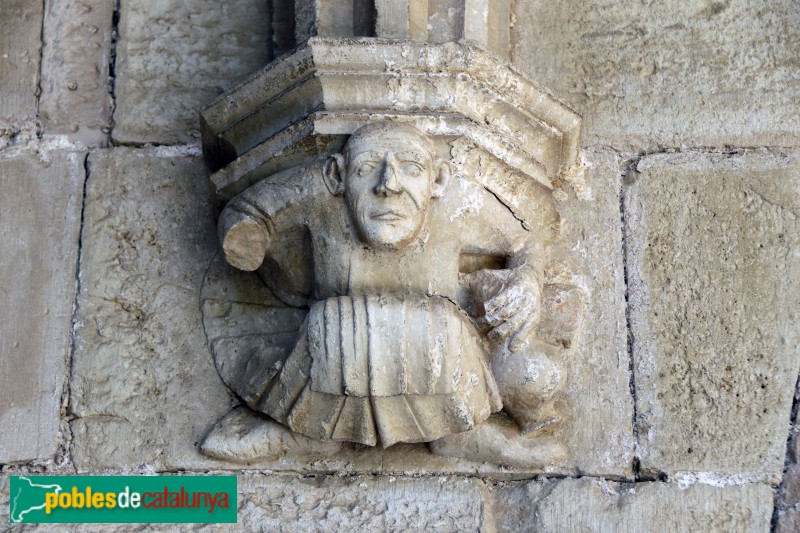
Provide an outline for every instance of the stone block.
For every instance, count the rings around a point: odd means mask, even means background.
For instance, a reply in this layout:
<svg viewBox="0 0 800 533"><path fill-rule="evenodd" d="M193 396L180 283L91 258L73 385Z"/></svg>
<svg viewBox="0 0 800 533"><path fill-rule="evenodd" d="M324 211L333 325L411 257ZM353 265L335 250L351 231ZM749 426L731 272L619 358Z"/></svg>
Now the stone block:
<svg viewBox="0 0 800 533"><path fill-rule="evenodd" d="M0 18L5 26L0 34L0 138L6 133L10 134L18 130L28 122L35 122L37 111L37 85L39 81L39 71L41 47L41 33L43 10L43 3L26 0L6 0L0 6Z"/></svg>
<svg viewBox="0 0 800 533"><path fill-rule="evenodd" d="M189 141L199 135L198 112L218 96L267 63L269 59L270 22L267 2L263 0L232 1L202 0L168 0L160 2L139 1L121 2L115 85L116 103L113 138L117 143L173 143Z"/></svg>
<svg viewBox="0 0 800 533"><path fill-rule="evenodd" d="M429 16L428 21L428 33L429 41L439 43L458 41L464 37L465 7L465 0L428 0L428 7Z"/></svg>
<svg viewBox="0 0 800 533"><path fill-rule="evenodd" d="M47 0L44 24L44 41L42 65L42 94L39 110L45 133L50 134L66 134L72 140L89 145L102 145L106 143L110 124L111 100L109 82L109 65L111 57L112 23L114 12L114 0L101 0L90 2L86 0Z"/></svg>
<svg viewBox="0 0 800 533"><path fill-rule="evenodd" d="M652 151L660 147L755 146L795 146L800 144L800 115L796 112L800 95L798 60L800 56L800 13L794 0L774 0L755 2L744 0L693 0L678 2L619 2L604 0L553 2L549 0L516 1L512 37L512 63L576 107L585 116L585 144L609 146L630 151Z"/></svg>
<svg viewBox="0 0 800 533"><path fill-rule="evenodd" d="M0 296L4 319L0 321L0 428L0 463L51 459L56 451L63 381L70 350L70 334L76 285L76 269L84 176L84 154L50 149L38 145L39 150L15 148L5 150L0 157L0 181L3 185L0 207L3 223L0 227L0 275L6 282Z"/></svg>
<svg viewBox="0 0 800 533"><path fill-rule="evenodd" d="M283 0L269 0L270 7L271 41L271 50L270 59L278 57L291 50L295 47L296 42L295 38L296 20L295 5L291 2L287 2Z"/></svg>
<svg viewBox="0 0 800 533"><path fill-rule="evenodd" d="M583 330L567 370L568 381L564 401L571 406L570 423L562 430L568 449L573 450L576 471L586 474L623 477L629 475L633 457L633 442L632 427L633 405L629 385L630 375L627 351L623 265L621 256L622 240L619 205L621 162L611 151L591 151L583 154L587 174L574 182L574 190L568 194L563 190L555 192L558 210L562 221L561 235L555 244L553 256L565 258L575 265L589 303L585 313Z"/></svg>
<svg viewBox="0 0 800 533"><path fill-rule="evenodd" d="M758 484L719 487L701 484L684 487L667 483L621 483L583 478L526 483L512 488L508 487L495 489L493 510L497 532L570 531L626 531L671 532L679 531L738 532L761 532L769 530L772 511L772 490L768 485Z"/></svg>
<svg viewBox="0 0 800 533"><path fill-rule="evenodd" d="M800 305L800 163L797 152L760 150L741 153L686 153L644 157L630 176L625 195L625 221L637 409L638 446L643 471L673 475L733 476L779 483L783 467L792 397L800 359L800 330L796 327Z"/></svg>
<svg viewBox="0 0 800 533"><path fill-rule="evenodd" d="M228 410L230 399L213 366L201 325L198 295L204 272L216 249L216 233L206 184L207 174L198 150L193 148L119 149L94 151L90 157L81 264L82 281L71 391L72 409L74 413L72 453L78 471L148 465L163 469L178 465L188 468L200 465L196 445L212 421Z"/></svg>

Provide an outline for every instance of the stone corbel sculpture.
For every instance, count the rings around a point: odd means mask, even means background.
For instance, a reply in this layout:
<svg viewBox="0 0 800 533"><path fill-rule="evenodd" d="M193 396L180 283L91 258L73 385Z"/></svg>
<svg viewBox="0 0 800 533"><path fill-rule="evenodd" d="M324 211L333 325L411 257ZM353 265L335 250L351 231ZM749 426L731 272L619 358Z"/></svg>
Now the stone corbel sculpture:
<svg viewBox="0 0 800 533"><path fill-rule="evenodd" d="M585 295L549 267L548 248L558 234L559 220L552 197L553 183L576 162L580 120L571 110L482 50L471 45L310 40L307 48L271 66L203 113L204 147L211 166L220 169L211 179L222 208L218 225L224 260L239 270L255 272L284 307L259 310L266 319L249 319L259 327L239 336L227 330L234 304L213 303L203 308L206 328L220 375L243 402L209 432L200 449L208 456L243 463L287 453L312 456L336 453L342 443L389 447L396 443L428 443L432 453L536 469L561 461L569 453L553 432L566 416L557 396L566 381L564 362L579 331ZM284 114L291 91L311 100L316 89L324 105L310 112L302 105L277 118L280 101ZM347 76L362 82L347 91Z"/></svg>

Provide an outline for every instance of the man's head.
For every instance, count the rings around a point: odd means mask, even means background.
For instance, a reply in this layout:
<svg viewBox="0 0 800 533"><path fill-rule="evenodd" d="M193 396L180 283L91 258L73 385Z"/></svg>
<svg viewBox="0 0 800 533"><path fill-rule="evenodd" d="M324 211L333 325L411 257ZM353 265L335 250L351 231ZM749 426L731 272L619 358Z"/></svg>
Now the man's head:
<svg viewBox="0 0 800 533"><path fill-rule="evenodd" d="M450 177L450 168L446 162L435 159L430 141L419 130L407 124L383 122L364 126L351 135L341 154L333 154L325 164L323 174L327 186L333 195L344 195L351 217L361 238L370 246L386 248L402 248L418 237L426 221L430 200L443 195Z"/></svg>

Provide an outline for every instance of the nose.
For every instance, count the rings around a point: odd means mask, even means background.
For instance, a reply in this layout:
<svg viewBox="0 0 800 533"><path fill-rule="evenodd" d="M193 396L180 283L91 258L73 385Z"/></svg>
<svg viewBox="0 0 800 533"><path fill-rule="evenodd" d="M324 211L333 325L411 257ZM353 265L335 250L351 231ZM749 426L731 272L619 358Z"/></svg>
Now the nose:
<svg viewBox="0 0 800 533"><path fill-rule="evenodd" d="M378 184L375 189L376 194L387 196L391 194L399 194L402 190L402 185L398 177L397 162L392 152L388 152L385 157L383 166Z"/></svg>

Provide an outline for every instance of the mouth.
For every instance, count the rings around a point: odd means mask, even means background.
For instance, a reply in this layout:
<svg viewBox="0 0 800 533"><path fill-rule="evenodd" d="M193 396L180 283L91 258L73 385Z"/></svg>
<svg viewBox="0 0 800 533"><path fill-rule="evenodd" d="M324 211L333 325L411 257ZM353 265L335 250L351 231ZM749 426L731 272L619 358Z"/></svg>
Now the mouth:
<svg viewBox="0 0 800 533"><path fill-rule="evenodd" d="M387 221L396 221L401 220L405 218L402 214L392 210L386 210L384 211L379 211L370 215L370 218L374 220Z"/></svg>

